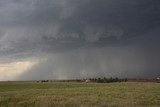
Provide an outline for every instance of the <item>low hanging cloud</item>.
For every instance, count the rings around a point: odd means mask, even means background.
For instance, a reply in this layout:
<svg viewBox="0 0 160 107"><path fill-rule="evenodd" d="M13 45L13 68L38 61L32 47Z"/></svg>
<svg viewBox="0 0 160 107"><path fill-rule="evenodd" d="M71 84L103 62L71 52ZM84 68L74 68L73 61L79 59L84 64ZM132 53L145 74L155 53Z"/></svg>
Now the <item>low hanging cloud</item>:
<svg viewBox="0 0 160 107"><path fill-rule="evenodd" d="M160 57L157 58L146 54L139 48L132 47L128 46L130 47L107 47L105 48L78 50L67 53L56 54L52 54L44 56L43 57L39 63L31 69L21 75L19 75L18 79L23 80L29 79L30 80L51 79L77 79L88 78L109 77L118 77L139 78L150 78L155 76L160 73L159 72L159 62ZM152 63L150 62L154 62L154 64Z"/></svg>
<svg viewBox="0 0 160 107"><path fill-rule="evenodd" d="M1 59L0 63L5 63L16 62L20 60L27 61L31 59L39 60L36 65L32 66L32 68L25 70L20 74L16 75L16 78L20 80L41 79L65 79L107 76L105 77L115 76L137 78L154 78L160 75L159 71L160 57L159 41L160 39L159 35L160 23L160 1L158 0L109 0L87 0L83 1L77 0L14 0L1 0L0 3L0 60ZM14 70L9 72L15 72Z"/></svg>

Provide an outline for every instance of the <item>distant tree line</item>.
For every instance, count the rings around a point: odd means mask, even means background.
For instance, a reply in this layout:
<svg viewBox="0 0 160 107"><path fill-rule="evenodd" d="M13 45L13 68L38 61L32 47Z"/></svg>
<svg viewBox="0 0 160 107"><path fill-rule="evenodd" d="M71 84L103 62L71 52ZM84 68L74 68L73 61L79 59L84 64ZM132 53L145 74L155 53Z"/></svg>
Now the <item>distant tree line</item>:
<svg viewBox="0 0 160 107"><path fill-rule="evenodd" d="M106 83L119 82L127 82L128 79L126 78L117 78L119 77L111 78L113 77L109 78L103 77L105 78L94 78L86 79L82 79L68 80L40 80L36 82L89 82L102 83Z"/></svg>
<svg viewBox="0 0 160 107"><path fill-rule="evenodd" d="M48 80L42 80L40 81L36 81L39 82L51 82Z"/></svg>
<svg viewBox="0 0 160 107"><path fill-rule="evenodd" d="M117 78L119 77L111 78L113 77L109 78L104 78L106 77L102 78L91 78L89 79L90 81L91 82L104 83L119 82L127 82L127 78Z"/></svg>

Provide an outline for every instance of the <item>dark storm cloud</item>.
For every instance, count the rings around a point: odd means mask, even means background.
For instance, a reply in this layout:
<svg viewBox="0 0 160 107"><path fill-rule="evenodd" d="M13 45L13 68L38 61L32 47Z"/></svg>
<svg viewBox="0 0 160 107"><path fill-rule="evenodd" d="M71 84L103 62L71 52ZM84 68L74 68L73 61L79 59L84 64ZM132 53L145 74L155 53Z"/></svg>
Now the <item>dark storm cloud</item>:
<svg viewBox="0 0 160 107"><path fill-rule="evenodd" d="M135 74L135 76L139 74L143 75L152 74L155 76L160 69L158 66L160 58L159 40L160 40L159 34L160 24L160 0L87 0L83 1L77 0L0 0L0 50L1 62L6 62L3 60L7 57L6 61L12 61L20 59L30 58L34 57L38 58L48 58L47 62L43 62L31 69L31 71L26 71L28 74L27 78L31 79L29 73L31 72L37 76L32 75L33 77L40 79L52 73L56 75L61 72L65 72L64 77L68 78L73 78L75 73L81 77L85 75L91 76L92 72L97 72L101 75L113 74L118 70L110 70L120 64L119 71L122 73L117 73L118 75L122 75L126 72ZM48 55L52 55L56 57L57 63L54 62ZM115 66L108 67L114 59ZM82 62L89 65L86 67L81 67ZM119 54L111 56L112 53L122 53L125 55ZM150 62L155 62L155 65L150 65ZM64 62L63 60L59 57L64 56ZM127 67L130 62L132 67ZM80 75L82 71L87 73ZM132 56L132 51L137 54L133 55ZM125 57L126 62L121 59ZM70 66L67 62L73 63ZM102 50L107 54L102 54ZM79 59L77 59L81 56L85 57ZM74 74L70 77L66 76L72 74ZM104 57L99 59L98 56ZM88 58L88 54L92 56ZM57 55L62 53L64 55ZM84 53L82 55L77 53ZM134 68L138 70L133 71ZM23 75L19 77L22 79ZM126 59L125 56L129 55ZM143 56L147 56L144 59ZM93 60L93 63L89 62ZM150 70L154 70L151 73ZM61 66L63 69L60 70ZM98 50L99 47L101 51ZM73 58L70 54L74 56ZM53 65L55 65L54 70ZM94 65L97 64L97 67Z"/></svg>
<svg viewBox="0 0 160 107"><path fill-rule="evenodd" d="M136 34L138 33L145 32L146 29L150 29L160 23L159 19L160 17L160 10L159 6L160 4L158 0L153 1L149 0L144 0L136 1L130 0L128 1L124 0L118 1L120 0L100 0L102 1L96 0L93 1L89 0L85 1L73 0L69 0L67 1L63 0L59 1L55 0L26 0L28 1L20 0L15 0L13 1L9 0L5 1L3 0L1 4L3 4L1 7L1 17L0 22L2 27L6 30L5 26L9 27L13 27L18 29L22 27L24 31L23 33L33 32L32 29L37 30L35 33L41 32L39 36L48 36L62 38L69 37L73 37L87 40L93 42L102 38L106 38L112 36L118 37ZM14 31L18 33L22 32ZM35 34L30 34L33 35Z"/></svg>

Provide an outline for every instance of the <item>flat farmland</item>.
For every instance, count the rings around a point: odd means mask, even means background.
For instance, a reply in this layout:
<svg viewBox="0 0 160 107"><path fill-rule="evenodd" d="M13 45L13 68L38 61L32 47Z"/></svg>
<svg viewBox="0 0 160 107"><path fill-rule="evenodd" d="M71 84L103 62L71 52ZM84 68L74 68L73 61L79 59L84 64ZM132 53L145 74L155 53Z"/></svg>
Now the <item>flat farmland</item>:
<svg viewBox="0 0 160 107"><path fill-rule="evenodd" d="M89 83L67 82L47 82L41 83L43 82L0 82L0 107L160 107L160 83L148 82L131 82L111 83Z"/></svg>

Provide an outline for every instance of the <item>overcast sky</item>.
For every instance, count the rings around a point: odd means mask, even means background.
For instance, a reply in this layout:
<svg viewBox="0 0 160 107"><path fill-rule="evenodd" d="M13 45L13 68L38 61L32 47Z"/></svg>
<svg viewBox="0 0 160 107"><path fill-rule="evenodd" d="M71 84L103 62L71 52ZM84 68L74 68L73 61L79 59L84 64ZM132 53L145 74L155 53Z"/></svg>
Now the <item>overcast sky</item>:
<svg viewBox="0 0 160 107"><path fill-rule="evenodd" d="M0 80L30 80L53 79L73 79L107 77L116 77L139 78L155 78L160 76L160 0L0 0Z"/></svg>

